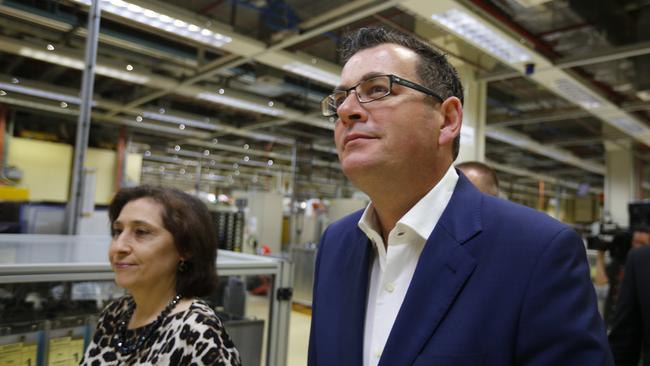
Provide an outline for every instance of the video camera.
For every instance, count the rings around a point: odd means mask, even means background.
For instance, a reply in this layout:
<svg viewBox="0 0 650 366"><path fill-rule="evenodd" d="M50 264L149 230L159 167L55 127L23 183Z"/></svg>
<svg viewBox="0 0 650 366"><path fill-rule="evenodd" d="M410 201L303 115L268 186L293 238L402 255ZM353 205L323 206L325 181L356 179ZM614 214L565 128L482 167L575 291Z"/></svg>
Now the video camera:
<svg viewBox="0 0 650 366"><path fill-rule="evenodd" d="M614 222L601 222L600 227L600 233L587 237L587 247L590 249L609 251L610 257L623 263L624 262L631 247L632 235L633 231L650 231L650 200L632 202L628 204L629 220L629 229L618 227Z"/></svg>

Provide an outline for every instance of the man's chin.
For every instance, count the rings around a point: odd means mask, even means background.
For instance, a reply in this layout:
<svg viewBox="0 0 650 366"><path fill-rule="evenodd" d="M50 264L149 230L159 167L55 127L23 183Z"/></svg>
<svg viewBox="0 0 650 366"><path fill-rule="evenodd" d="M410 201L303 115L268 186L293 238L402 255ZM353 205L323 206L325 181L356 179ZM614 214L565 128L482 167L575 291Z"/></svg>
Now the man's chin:
<svg viewBox="0 0 650 366"><path fill-rule="evenodd" d="M344 174L350 181L354 183L357 179L354 178L367 178L370 173L378 169L379 165L377 161L366 159L356 159L349 157L341 162L342 170Z"/></svg>

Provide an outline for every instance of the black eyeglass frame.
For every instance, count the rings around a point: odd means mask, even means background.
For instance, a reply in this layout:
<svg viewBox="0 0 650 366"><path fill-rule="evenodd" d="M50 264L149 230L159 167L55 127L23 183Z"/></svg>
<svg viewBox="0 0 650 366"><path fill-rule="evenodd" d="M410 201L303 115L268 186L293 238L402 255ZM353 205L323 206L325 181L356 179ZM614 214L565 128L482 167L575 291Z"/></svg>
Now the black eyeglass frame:
<svg viewBox="0 0 650 366"><path fill-rule="evenodd" d="M321 112L323 116L328 117L336 116L337 114L336 110L332 111L330 107L329 101L333 99L332 96L336 93L345 92L345 100L353 89L354 90L359 103L369 103L383 98L392 94L392 88L394 83L410 88L436 98L439 102L443 102L445 99L438 94L427 88L419 84L400 77L393 74L383 74L381 75L375 75L367 79L362 80L350 88L343 90L336 90L331 94L327 95L321 102ZM360 99L359 94L356 90L358 86L368 81L380 77L389 77L389 86L386 94L376 98L364 101Z"/></svg>

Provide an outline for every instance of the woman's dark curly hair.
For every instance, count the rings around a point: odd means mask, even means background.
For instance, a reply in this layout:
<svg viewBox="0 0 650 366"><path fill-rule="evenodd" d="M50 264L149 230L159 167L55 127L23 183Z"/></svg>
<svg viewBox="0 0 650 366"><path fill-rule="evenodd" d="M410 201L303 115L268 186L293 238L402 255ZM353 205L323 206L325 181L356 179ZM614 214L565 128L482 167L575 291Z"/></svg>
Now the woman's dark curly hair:
<svg viewBox="0 0 650 366"><path fill-rule="evenodd" d="M128 202L142 198L150 198L163 206L162 219L164 227L173 235L175 246L179 253L187 258L184 271L177 271L176 292L186 297L197 297L209 295L215 288L217 283L216 260L218 244L216 232L212 218L205 204L195 197L176 189L142 185L137 187L123 188L117 192L109 207L109 216L111 227L123 208Z"/></svg>

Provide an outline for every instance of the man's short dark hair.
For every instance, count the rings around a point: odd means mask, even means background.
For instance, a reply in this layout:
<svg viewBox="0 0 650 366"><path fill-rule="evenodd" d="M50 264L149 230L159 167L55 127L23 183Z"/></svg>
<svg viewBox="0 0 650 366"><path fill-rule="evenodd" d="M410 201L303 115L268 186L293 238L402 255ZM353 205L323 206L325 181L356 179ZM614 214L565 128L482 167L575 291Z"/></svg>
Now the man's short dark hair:
<svg viewBox="0 0 650 366"><path fill-rule="evenodd" d="M197 297L209 295L215 288L217 283L216 267L217 245L217 236L213 221L205 204L195 197L176 189L144 185L128 188L124 188L117 192L109 207L109 216L111 227L123 208L128 202L142 198L150 198L163 206L162 218L163 225L173 236L175 246L180 254L187 257L185 270L176 272L176 292L185 297Z"/></svg>
<svg viewBox="0 0 650 366"><path fill-rule="evenodd" d="M362 50L375 47L382 44L391 43L410 49L420 56L420 61L416 68L416 72L422 84L444 98L454 96L460 99L461 104L464 100L463 95L463 89L456 70L447 60L443 54L425 42L413 36L380 27L375 28L362 28L346 35L342 42L340 51L343 62L347 62L353 55ZM454 160L458 157L460 145L460 133L453 141L452 151Z"/></svg>

